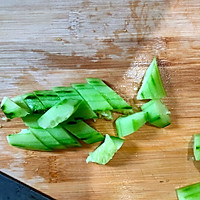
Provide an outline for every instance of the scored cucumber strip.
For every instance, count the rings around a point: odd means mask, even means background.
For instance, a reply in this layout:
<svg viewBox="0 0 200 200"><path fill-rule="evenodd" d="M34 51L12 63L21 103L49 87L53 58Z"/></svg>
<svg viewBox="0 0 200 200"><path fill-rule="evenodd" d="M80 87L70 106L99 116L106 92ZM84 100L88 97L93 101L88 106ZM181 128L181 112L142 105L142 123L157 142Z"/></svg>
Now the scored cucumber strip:
<svg viewBox="0 0 200 200"><path fill-rule="evenodd" d="M70 117L70 121L75 121L73 120L81 119L85 120L88 119L92 119L97 118L97 116L93 110L92 110L88 104L80 95L74 88L70 87L54 87L53 89L57 94L60 98L62 100L66 98L70 99L81 100L82 100L82 102L79 106L76 112Z"/></svg>
<svg viewBox="0 0 200 200"><path fill-rule="evenodd" d="M179 200L199 200L200 198L200 182L195 184L194 184L183 187L176 190L177 194Z"/></svg>
<svg viewBox="0 0 200 200"><path fill-rule="evenodd" d="M72 123L63 123L62 125L65 129L71 133L79 139L84 141L85 143L90 144L104 140L104 136L91 127L86 123L80 120L77 121Z"/></svg>
<svg viewBox="0 0 200 200"><path fill-rule="evenodd" d="M90 152L89 155L86 160L87 164L89 162L93 162L104 165L109 162L117 151L122 145L124 141L125 140L119 139L121 138L115 139L114 138L116 137L110 137L107 133L104 141L94 152Z"/></svg>
<svg viewBox="0 0 200 200"><path fill-rule="evenodd" d="M27 149L31 150L48 151L52 151L52 149L47 147L47 146L43 144L40 140L38 140L35 136L30 130L24 129L20 132L20 133L8 135L7 138L8 142L10 145L15 146L19 148Z"/></svg>
<svg viewBox="0 0 200 200"><path fill-rule="evenodd" d="M34 93L27 93L23 95L22 96L23 99L31 110L31 111L35 113L44 112L46 109Z"/></svg>
<svg viewBox="0 0 200 200"><path fill-rule="evenodd" d="M170 112L167 108L161 101L162 100L152 100L147 103L142 105L142 110L147 113L147 121L151 124L158 127L163 128L166 126L168 126L171 122L170 115L169 117Z"/></svg>
<svg viewBox="0 0 200 200"><path fill-rule="evenodd" d="M41 128L38 123L38 119L43 115L41 114L30 114L24 117L22 117L22 119L26 126L33 128Z"/></svg>
<svg viewBox="0 0 200 200"><path fill-rule="evenodd" d="M113 109L115 112L124 113L122 114L127 113L125 114L131 113L129 114L133 113L132 107L120 96L107 85L100 79L96 78L86 78L87 82L95 88L108 102L113 108Z"/></svg>
<svg viewBox="0 0 200 200"><path fill-rule="evenodd" d="M128 135L136 131L146 123L146 113L144 112L140 112L127 116L122 116L117 119L115 123L116 123L116 125L117 133L119 137L123 137Z"/></svg>
<svg viewBox="0 0 200 200"><path fill-rule="evenodd" d="M60 143L66 146L67 147L80 147L81 145L78 140L74 137L67 131L59 125L53 128L47 128L46 130Z"/></svg>
<svg viewBox="0 0 200 200"><path fill-rule="evenodd" d="M6 116L8 118L12 119L16 117L23 117L29 114L25 109L19 106L14 102L7 97L4 97L1 103L1 108L2 110Z"/></svg>
<svg viewBox="0 0 200 200"><path fill-rule="evenodd" d="M39 91L34 91L34 93L38 98L42 104L43 104L46 109L48 109L55 105L56 104L61 101L57 94L54 91L50 90L37 90Z"/></svg>
<svg viewBox="0 0 200 200"><path fill-rule="evenodd" d="M199 161L200 159L200 134L195 134L194 137L193 151L195 159L195 160Z"/></svg>
<svg viewBox="0 0 200 200"><path fill-rule="evenodd" d="M149 99L159 99L165 97L166 97L166 93L164 88L163 85L160 75L159 70L157 64L156 58L154 58L149 67L145 73L142 83L142 87L141 85L139 92L138 90L137 98L138 100Z"/></svg>
<svg viewBox="0 0 200 200"><path fill-rule="evenodd" d="M56 126L60 123L68 119L77 109L81 102L80 100L65 99L63 100L52 107L38 119L38 122L39 126L45 129L48 128L52 128Z"/></svg>
<svg viewBox="0 0 200 200"><path fill-rule="evenodd" d="M29 129L35 136L40 141L46 146L51 149L65 149L66 147L60 143L46 130L41 128L42 129L36 128L38 129L33 128L29 128Z"/></svg>

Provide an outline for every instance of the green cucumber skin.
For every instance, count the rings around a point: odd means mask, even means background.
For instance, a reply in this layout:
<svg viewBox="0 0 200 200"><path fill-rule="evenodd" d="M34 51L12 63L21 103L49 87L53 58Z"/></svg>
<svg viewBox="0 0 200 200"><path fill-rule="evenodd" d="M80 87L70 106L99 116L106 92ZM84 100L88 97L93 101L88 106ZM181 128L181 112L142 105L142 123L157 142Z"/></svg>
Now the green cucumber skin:
<svg viewBox="0 0 200 200"><path fill-rule="evenodd" d="M41 114L30 114L24 117L22 117L22 119L25 125L32 128L41 128L38 123L38 119L43 115Z"/></svg>
<svg viewBox="0 0 200 200"><path fill-rule="evenodd" d="M45 129L48 128L52 128L56 126L60 123L68 119L77 109L81 102L80 100L64 99L51 108L44 114L38 119L38 122L39 126Z"/></svg>
<svg viewBox="0 0 200 200"><path fill-rule="evenodd" d="M194 155L196 161L199 161L200 159L200 134L195 134L194 137L193 151Z"/></svg>
<svg viewBox="0 0 200 200"><path fill-rule="evenodd" d="M12 119L18 117L23 117L29 114L25 109L19 106L14 102L7 97L4 97L1 103L1 108L4 113L5 114L7 118Z"/></svg>

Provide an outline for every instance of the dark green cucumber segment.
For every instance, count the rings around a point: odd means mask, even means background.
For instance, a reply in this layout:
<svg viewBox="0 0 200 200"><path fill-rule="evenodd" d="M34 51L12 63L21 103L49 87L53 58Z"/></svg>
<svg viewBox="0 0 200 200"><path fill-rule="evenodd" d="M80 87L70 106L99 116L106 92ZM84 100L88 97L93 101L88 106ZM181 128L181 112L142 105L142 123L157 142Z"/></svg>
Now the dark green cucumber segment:
<svg viewBox="0 0 200 200"><path fill-rule="evenodd" d="M43 115L41 114L30 114L24 117L22 117L22 119L26 126L33 128L41 128L38 123L38 119Z"/></svg>
<svg viewBox="0 0 200 200"><path fill-rule="evenodd" d="M195 160L199 161L200 159L200 134L195 134L194 137L193 151L195 159Z"/></svg>
<svg viewBox="0 0 200 200"><path fill-rule="evenodd" d="M128 135L136 131L146 123L146 113L144 112L139 112L128 116L122 116L117 119L115 123L116 125L117 133L119 137L123 137Z"/></svg>
<svg viewBox="0 0 200 200"><path fill-rule="evenodd" d="M19 106L14 102L7 97L4 97L1 103L1 108L2 110L6 116L8 118L12 119L16 117L23 117L29 114L25 109Z"/></svg>
<svg viewBox="0 0 200 200"><path fill-rule="evenodd" d="M77 121L72 123L63 123L62 126L68 131L79 139L84 141L85 143L90 144L104 140L104 136L91 127L86 123L80 120Z"/></svg>
<svg viewBox="0 0 200 200"><path fill-rule="evenodd" d="M146 72L143 79L141 88L140 89L138 92L137 97L138 100L149 99L160 99L164 97L166 97L166 93L161 79L159 70L157 64L156 58L154 58Z"/></svg>
<svg viewBox="0 0 200 200"><path fill-rule="evenodd" d="M60 143L46 130L41 128L42 129L38 128L37 129L33 128L29 128L30 131L34 134L36 138L40 141L46 146L51 149L65 149L66 147Z"/></svg>
<svg viewBox="0 0 200 200"><path fill-rule="evenodd" d="M177 194L179 200L199 200L200 198L200 182L198 183L197 183L183 187L176 190Z"/></svg>
<svg viewBox="0 0 200 200"><path fill-rule="evenodd" d="M48 109L55 105L56 104L61 101L61 100L55 92L51 90L37 90L39 91L34 91L34 93L38 98L42 104L43 104L46 109Z"/></svg>
<svg viewBox="0 0 200 200"><path fill-rule="evenodd" d="M109 104L113 107L114 111L119 111L117 112L122 113L126 112L127 114L127 108L131 114L132 113L133 113L132 107L121 97L114 91L108 86L100 79L96 78L86 78L87 82L91 85L107 100Z"/></svg>
<svg viewBox="0 0 200 200"><path fill-rule="evenodd" d="M116 137L110 137L107 133L104 141L94 152L90 152L89 155L86 160L87 164L89 162L93 162L104 165L110 161L114 155L122 145L124 141L123 140L118 138L119 139L113 139Z"/></svg>
<svg viewBox="0 0 200 200"><path fill-rule="evenodd" d="M22 96L23 100L24 100L33 113L38 113L43 112L47 109L44 106L37 97L34 93L27 93L23 95Z"/></svg>
<svg viewBox="0 0 200 200"><path fill-rule="evenodd" d="M12 101L16 103L16 104L22 108L23 108L29 113L31 113L31 110L23 99L21 95L17 96L14 97L10 99L12 100Z"/></svg>
<svg viewBox="0 0 200 200"><path fill-rule="evenodd" d="M66 146L67 147L80 147L81 145L78 140L74 137L67 131L59 125L53 128L47 128L46 130L60 143Z"/></svg>
<svg viewBox="0 0 200 200"><path fill-rule="evenodd" d="M77 109L81 102L80 100L65 99L61 101L54 106L52 107L38 119L38 122L39 126L45 129L48 128L52 128L56 126L60 123L68 119Z"/></svg>
<svg viewBox="0 0 200 200"><path fill-rule="evenodd" d="M17 134L8 135L7 138L9 144L16 147L30 150L47 151L52 151L52 149L47 147L46 145L45 145L39 140L35 136L30 130L24 129L19 133Z"/></svg>
<svg viewBox="0 0 200 200"><path fill-rule="evenodd" d="M81 119L85 120L88 119L92 119L97 118L97 116L93 110L92 110L88 104L80 95L74 88L70 87L54 87L53 89L62 100L66 98L70 99L81 100L82 100L82 102L75 113L70 117L70 121L75 121L73 120Z"/></svg>
<svg viewBox="0 0 200 200"><path fill-rule="evenodd" d="M167 108L161 101L162 100L152 100L147 103L142 105L142 110L147 113L147 121L151 124L158 127L163 128L166 126L168 126L171 122L170 115L169 117L170 112Z"/></svg>

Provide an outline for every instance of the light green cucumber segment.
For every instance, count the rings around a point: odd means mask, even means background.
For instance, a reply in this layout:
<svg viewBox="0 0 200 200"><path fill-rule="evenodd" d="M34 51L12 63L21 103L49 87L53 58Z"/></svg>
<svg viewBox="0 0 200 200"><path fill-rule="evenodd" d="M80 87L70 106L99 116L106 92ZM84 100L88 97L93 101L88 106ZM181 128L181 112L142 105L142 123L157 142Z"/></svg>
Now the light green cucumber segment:
<svg viewBox="0 0 200 200"><path fill-rule="evenodd" d="M116 125L117 133L119 137L123 137L128 135L136 131L146 123L146 113L144 112L139 112L126 116L122 116L117 119L115 123Z"/></svg>
<svg viewBox="0 0 200 200"><path fill-rule="evenodd" d="M56 104L61 101L61 100L55 92L51 90L36 90L38 91L34 91L34 93L38 98L42 104L43 104L46 109L48 109L55 105Z"/></svg>
<svg viewBox="0 0 200 200"><path fill-rule="evenodd" d="M38 128L36 129L34 128L29 128L29 129L39 141L40 141L46 146L51 149L64 149L67 147L58 142L58 140L56 140L47 130L40 128L42 129Z"/></svg>
<svg viewBox="0 0 200 200"><path fill-rule="evenodd" d="M107 85L100 79L98 78L86 78L87 82L95 88L108 102L113 108L114 111L119 113L123 113L123 114L128 112L129 114L133 113L132 107L120 96Z"/></svg>
<svg viewBox="0 0 200 200"><path fill-rule="evenodd" d="M76 137L81 140L88 144L90 144L104 140L104 136L100 133L91 127L86 123L84 121L78 120L78 121L71 123L63 123L62 126L68 131Z"/></svg>
<svg viewBox="0 0 200 200"><path fill-rule="evenodd" d="M43 115L41 114L30 114L24 117L22 117L22 119L25 125L32 128L41 128L38 123L38 119Z"/></svg>
<svg viewBox="0 0 200 200"><path fill-rule="evenodd" d="M147 103L142 105L141 109L145 112L147 113L147 121L151 124L158 127L163 128L169 125L171 122L170 115L169 117L170 112L167 108L161 101L162 100L152 100Z"/></svg>
<svg viewBox="0 0 200 200"><path fill-rule="evenodd" d="M8 119L9 118L12 119L18 117L23 117L29 114L25 109L19 106L14 102L7 97L4 97L1 103L1 108L4 113Z"/></svg>
<svg viewBox="0 0 200 200"><path fill-rule="evenodd" d="M109 162L117 151L122 145L124 141L123 140L118 138L119 139L113 139L115 138L111 137L107 134L106 134L104 142L93 152L90 152L89 155L86 160L87 164L89 162L93 162L104 165Z"/></svg>
<svg viewBox="0 0 200 200"><path fill-rule="evenodd" d="M154 58L150 65L145 74L142 83L142 87L141 85L139 92L138 90L137 98L138 100L151 99L160 99L166 97L166 93L161 79L159 70L157 64L156 58Z"/></svg>
<svg viewBox="0 0 200 200"><path fill-rule="evenodd" d="M198 183L197 183L183 187L176 190L178 199L181 200L199 200L200 198L200 182Z"/></svg>
<svg viewBox="0 0 200 200"><path fill-rule="evenodd" d="M193 151L195 159L195 160L199 161L200 159L200 134L195 134L194 137Z"/></svg>
<svg viewBox="0 0 200 200"><path fill-rule="evenodd" d="M45 145L39 140L35 136L30 130L24 129L20 132L20 133L8 135L7 138L9 144L16 147L29 150L47 151L52 151L52 149L47 147L46 145Z"/></svg>

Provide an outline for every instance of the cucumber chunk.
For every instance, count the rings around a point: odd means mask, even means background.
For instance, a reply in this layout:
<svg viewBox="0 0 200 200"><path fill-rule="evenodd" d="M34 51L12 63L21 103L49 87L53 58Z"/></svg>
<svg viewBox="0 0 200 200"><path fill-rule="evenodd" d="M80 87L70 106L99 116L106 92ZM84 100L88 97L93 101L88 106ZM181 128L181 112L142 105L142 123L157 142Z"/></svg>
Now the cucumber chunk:
<svg viewBox="0 0 200 200"><path fill-rule="evenodd" d="M33 128L41 128L38 123L38 119L43 115L41 114L30 114L24 117L22 117L22 119L26 126Z"/></svg>
<svg viewBox="0 0 200 200"><path fill-rule="evenodd" d="M19 148L27 149L31 150L46 151L51 151L52 149L47 147L46 145L45 145L39 140L35 136L30 130L24 129L20 132L20 133L8 135L7 138L9 144L13 146L15 146Z"/></svg>
<svg viewBox="0 0 200 200"><path fill-rule="evenodd" d="M107 134L106 134L104 142L93 152L90 152L89 155L86 160L87 164L89 162L93 162L104 165L109 162L117 151L122 145L124 141L125 140L119 139L121 138L115 139L114 138L116 137L111 137Z"/></svg>
<svg viewBox="0 0 200 200"><path fill-rule="evenodd" d="M200 183L196 183L196 184L189 185L178 189L176 190L177 194L179 200L199 200L200 198Z"/></svg>
<svg viewBox="0 0 200 200"><path fill-rule="evenodd" d="M104 140L104 136L91 127L86 123L80 120L77 121L72 123L63 123L62 125L65 129L71 133L79 139L84 141L85 143L90 144Z"/></svg>
<svg viewBox="0 0 200 200"><path fill-rule="evenodd" d="M46 146L51 149L65 149L66 147L57 141L47 130L43 129L36 128L38 129L33 128L29 128L30 131L34 134L36 138L40 141Z"/></svg>
<svg viewBox="0 0 200 200"><path fill-rule="evenodd" d="M147 103L142 105L142 110L147 113L147 121L151 124L158 127L163 128L166 126L168 126L171 122L170 115L169 117L170 112L167 108L161 101L162 100L152 100Z"/></svg>
<svg viewBox="0 0 200 200"><path fill-rule="evenodd" d="M48 128L52 128L56 126L60 123L68 119L77 109L81 102L80 100L65 99L63 100L52 107L38 119L38 122L39 126L45 129Z"/></svg>
<svg viewBox="0 0 200 200"><path fill-rule="evenodd" d="M195 134L194 137L193 151L195 159L195 160L199 161L200 159L200 134Z"/></svg>
<svg viewBox="0 0 200 200"><path fill-rule="evenodd" d="M117 119L115 123L116 123L116 125L117 133L119 137L123 137L128 135L136 131L146 123L146 113L144 112L140 112L127 116L122 116Z"/></svg>
<svg viewBox="0 0 200 200"><path fill-rule="evenodd" d="M8 118L12 119L16 117L23 117L29 114L25 109L19 106L14 102L7 97L4 97L1 103L1 108L2 110L6 116Z"/></svg>
<svg viewBox="0 0 200 200"><path fill-rule="evenodd" d="M149 67L145 73L142 83L142 85L139 91L138 90L137 98L138 100L151 99L160 99L164 97L166 97L166 93L161 79L159 70L157 64L156 58L154 58Z"/></svg>

